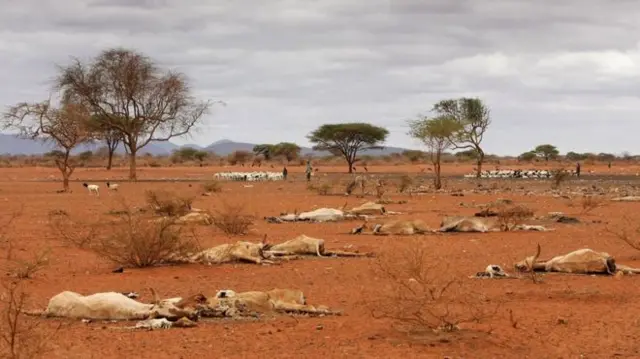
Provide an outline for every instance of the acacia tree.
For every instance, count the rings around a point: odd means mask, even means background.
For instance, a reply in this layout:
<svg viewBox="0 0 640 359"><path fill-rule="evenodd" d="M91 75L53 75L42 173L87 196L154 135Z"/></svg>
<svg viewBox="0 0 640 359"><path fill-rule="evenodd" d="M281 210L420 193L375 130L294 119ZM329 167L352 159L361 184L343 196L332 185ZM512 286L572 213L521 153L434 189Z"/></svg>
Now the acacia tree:
<svg viewBox="0 0 640 359"><path fill-rule="evenodd" d="M340 124L326 124L321 126L307 136L310 142L315 144L313 150L325 150L335 154L343 155L349 167L348 173L352 173L353 169L353 165L356 161L358 151L370 149L384 149L381 145L386 139L389 133L387 129L366 123L344 123Z"/></svg>
<svg viewBox="0 0 640 359"><path fill-rule="evenodd" d="M273 146L271 152L272 150L273 155L278 156L283 156L287 161L287 163L299 157L301 149L299 146L294 143L285 142L281 142Z"/></svg>
<svg viewBox="0 0 640 359"><path fill-rule="evenodd" d="M434 181L435 189L442 189L441 172L441 158L443 152L452 146L450 139L453 134L459 130L459 124L451 118L446 116L431 118L423 117L419 119L409 121L410 130L409 135L421 141L427 147L431 162L433 166L435 176Z"/></svg>
<svg viewBox="0 0 640 359"><path fill-rule="evenodd" d="M199 123L212 104L210 101L199 102L192 96L188 82L183 74L175 72L162 70L148 57L136 51L120 48L104 50L92 62L84 63L76 58L71 65L60 68L57 85L67 99L73 99L89 106L93 115L100 116L110 128L118 132L130 159L130 180L136 180L136 154L152 141L167 141L172 138L187 134Z"/></svg>
<svg viewBox="0 0 640 359"><path fill-rule="evenodd" d="M477 154L476 160L477 166L476 171L476 177L480 177L485 154L481 146L485 133L491 122L490 117L490 111L483 101L477 98L464 98L441 100L433 106L433 111L439 116L448 116L459 124L458 130L453 133L449 140L453 149L474 150Z"/></svg>
<svg viewBox="0 0 640 359"><path fill-rule="evenodd" d="M50 100L37 103L21 103L11 107L3 116L3 128L18 130L21 137L35 139L54 144L59 149L50 152L63 178L63 188L65 192L69 192L69 179L75 168L75 164L71 155L71 151L80 144L89 141L92 137L87 125L90 114L87 108L79 104L71 103L64 103L58 108L51 106Z"/></svg>
<svg viewBox="0 0 640 359"><path fill-rule="evenodd" d="M274 154L274 147L276 146L269 144L261 144L253 146L253 151L256 157L257 156L262 155L266 161L270 161L272 157Z"/></svg>
<svg viewBox="0 0 640 359"><path fill-rule="evenodd" d="M560 154L559 153L558 149L554 146L550 144L544 144L537 146L533 151L533 153L547 161L556 157Z"/></svg>

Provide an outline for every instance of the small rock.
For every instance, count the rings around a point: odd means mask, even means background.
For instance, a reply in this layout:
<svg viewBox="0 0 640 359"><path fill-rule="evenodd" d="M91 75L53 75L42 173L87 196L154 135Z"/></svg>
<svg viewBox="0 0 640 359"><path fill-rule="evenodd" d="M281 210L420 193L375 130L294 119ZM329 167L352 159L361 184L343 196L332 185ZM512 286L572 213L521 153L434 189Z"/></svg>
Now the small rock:
<svg viewBox="0 0 640 359"><path fill-rule="evenodd" d="M564 325L568 324L568 320L565 318L563 318L561 317L557 319L557 324L560 324Z"/></svg>
<svg viewBox="0 0 640 359"><path fill-rule="evenodd" d="M320 324L316 326L316 330L322 330L324 328L322 324L321 326Z"/></svg>

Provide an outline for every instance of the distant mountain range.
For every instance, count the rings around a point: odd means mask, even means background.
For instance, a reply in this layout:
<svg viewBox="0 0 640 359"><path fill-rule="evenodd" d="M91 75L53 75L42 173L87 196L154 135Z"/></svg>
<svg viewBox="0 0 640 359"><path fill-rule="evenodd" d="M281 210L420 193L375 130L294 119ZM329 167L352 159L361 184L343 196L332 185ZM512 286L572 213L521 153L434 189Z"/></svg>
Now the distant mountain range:
<svg viewBox="0 0 640 359"><path fill-rule="evenodd" d="M255 144L250 143L238 142L225 139L215 142L205 147L193 144L189 144L180 146L169 141L157 142L151 142L140 150L140 154L149 153L153 155L169 155L175 150L184 147L189 147L203 150L224 156L239 150L246 151L252 151ZM31 155L44 154L56 148L53 145L36 140L24 139L8 134L0 134L0 154L25 155ZM394 147L386 147L382 150L370 150L361 152L362 154L379 155L387 155L395 153L401 153L407 149ZM78 153L90 150L96 150L104 145L100 143L81 145L72 152ZM325 156L330 154L325 151L315 151L307 147L301 147L301 155ZM125 153L124 148L121 144L116 152L121 153Z"/></svg>

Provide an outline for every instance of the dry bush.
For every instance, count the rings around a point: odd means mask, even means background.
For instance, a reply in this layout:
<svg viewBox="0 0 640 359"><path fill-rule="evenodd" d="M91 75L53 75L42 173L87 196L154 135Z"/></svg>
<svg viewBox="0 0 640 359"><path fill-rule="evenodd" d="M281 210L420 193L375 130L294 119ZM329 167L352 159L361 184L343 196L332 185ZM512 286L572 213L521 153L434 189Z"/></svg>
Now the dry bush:
<svg viewBox="0 0 640 359"><path fill-rule="evenodd" d="M223 202L221 210L216 210L213 216L213 222L215 226L229 236L247 235L250 227L255 221L255 216L246 213L243 206L239 204L233 204L233 205Z"/></svg>
<svg viewBox="0 0 640 359"><path fill-rule="evenodd" d="M624 242L632 248L640 251L640 226L636 225L637 221L631 219L627 216L623 216L623 223L621 228L613 229L606 225L605 230L613 235L618 239Z"/></svg>
<svg viewBox="0 0 640 359"><path fill-rule="evenodd" d="M22 290L21 285L17 282L9 282L3 284L3 292L0 296L2 319L0 322L0 357L11 359L25 359L46 357L47 352L49 351L48 344L53 338L60 328L60 325L55 329L51 335L45 336L39 332L39 321L34 319L28 318L23 314L27 297L26 293Z"/></svg>
<svg viewBox="0 0 640 359"><path fill-rule="evenodd" d="M592 196L584 196L581 200L581 205L582 209L581 214L586 214L592 211L597 208L605 206L607 203L603 198L599 198Z"/></svg>
<svg viewBox="0 0 640 359"><path fill-rule="evenodd" d="M331 184L327 183L323 183L318 186L312 185L314 184L310 184L307 186L307 190L316 192L318 195L325 196L332 194L333 190L333 186Z"/></svg>
<svg viewBox="0 0 640 359"><path fill-rule="evenodd" d="M402 177L401 175L399 182L397 186L398 192L403 193L405 193L414 183L413 179L408 175L403 175Z"/></svg>
<svg viewBox="0 0 640 359"><path fill-rule="evenodd" d="M380 279L379 283L377 299L370 303L373 317L390 319L400 331L413 334L422 333L444 333L460 330L460 324L479 323L496 315L500 304L492 305L483 293L473 291L466 286L464 281L457 278L448 271L444 262L433 262L436 259L428 245L414 240L406 249L394 252L388 252L376 259L373 273Z"/></svg>
<svg viewBox="0 0 640 359"><path fill-rule="evenodd" d="M150 206L158 215L169 216L171 217L184 215L190 212L192 203L194 199L193 197L182 197L172 192L161 190L156 191L148 190L145 193L147 202Z"/></svg>
<svg viewBox="0 0 640 359"><path fill-rule="evenodd" d="M565 168L561 167L553 170L551 170L552 186L552 188L560 188L561 184L567 180L570 176L570 174Z"/></svg>
<svg viewBox="0 0 640 359"><path fill-rule="evenodd" d="M32 278L35 274L48 266L49 262L49 256L51 252L50 247L44 250L37 253L30 260L25 260L11 259L9 266L8 273L12 276L19 279L27 279Z"/></svg>
<svg viewBox="0 0 640 359"><path fill-rule="evenodd" d="M526 206L518 205L514 205L499 203L494 206L494 210L497 214L497 219L500 226L502 230L507 231L512 230L515 226L523 224L526 220L534 216L534 211Z"/></svg>
<svg viewBox="0 0 640 359"><path fill-rule="evenodd" d="M194 233L185 233L185 227L176 224L174 218L166 218L152 221L129 212L120 216L118 221L110 226L107 233L95 239L91 244L89 248L98 255L122 266L140 268L172 263L177 259L182 258L199 250L199 246Z"/></svg>
<svg viewBox="0 0 640 359"><path fill-rule="evenodd" d="M381 179L377 179L379 180L376 180L376 187L375 185L376 197L381 200L386 192L386 188L385 185L386 185L385 181Z"/></svg>
<svg viewBox="0 0 640 359"><path fill-rule="evenodd" d="M205 182L202 186L204 192L207 193L218 193L222 191L222 185L219 181L215 180L212 180Z"/></svg>

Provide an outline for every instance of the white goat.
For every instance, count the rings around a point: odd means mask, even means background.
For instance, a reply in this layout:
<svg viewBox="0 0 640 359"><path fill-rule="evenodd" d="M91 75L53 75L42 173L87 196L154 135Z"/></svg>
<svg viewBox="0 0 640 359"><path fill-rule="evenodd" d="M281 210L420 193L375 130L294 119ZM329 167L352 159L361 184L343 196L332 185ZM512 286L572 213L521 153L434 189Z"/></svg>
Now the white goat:
<svg viewBox="0 0 640 359"><path fill-rule="evenodd" d="M88 189L90 194L93 193L94 193L99 196L99 186L94 184L91 184L83 183L83 186L87 188Z"/></svg>
<svg viewBox="0 0 640 359"><path fill-rule="evenodd" d="M106 182L107 188L110 190L114 191L118 191L119 188L119 184L114 183Z"/></svg>

